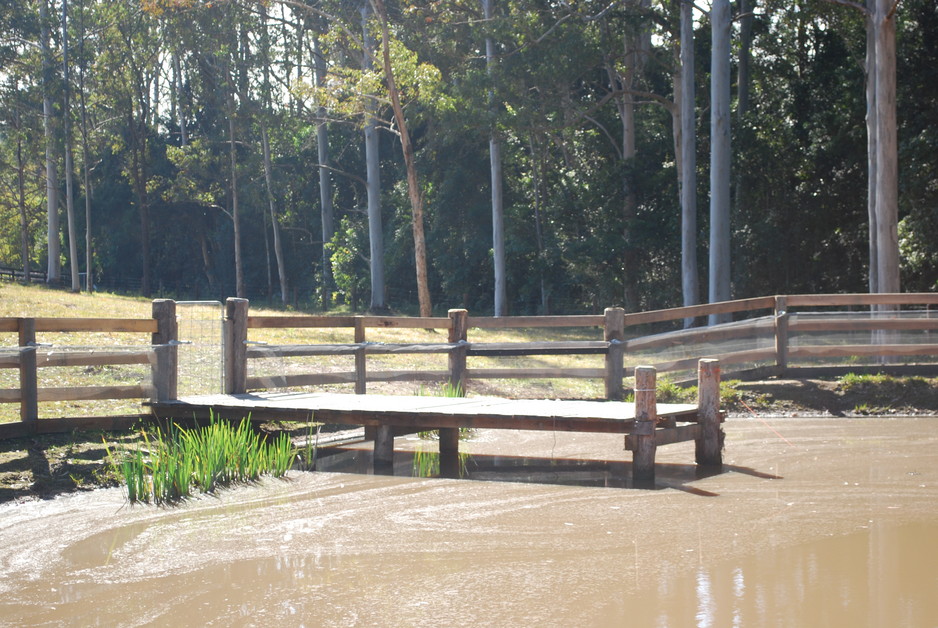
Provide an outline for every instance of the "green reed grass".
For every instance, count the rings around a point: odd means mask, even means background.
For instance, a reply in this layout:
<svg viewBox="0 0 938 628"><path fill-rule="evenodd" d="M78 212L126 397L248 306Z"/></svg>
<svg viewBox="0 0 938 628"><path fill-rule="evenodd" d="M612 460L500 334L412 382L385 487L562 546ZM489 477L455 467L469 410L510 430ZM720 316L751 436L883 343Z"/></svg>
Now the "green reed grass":
<svg viewBox="0 0 938 628"><path fill-rule="evenodd" d="M266 441L252 429L248 419L243 420L236 426L212 416L210 424L202 428L186 430L172 423L166 431L158 427L150 431L142 428L139 441L134 447L108 453L111 463L126 484L129 501L161 504L175 502L191 495L194 489L210 494L220 487L236 483L257 481L263 474L282 478L293 465L297 453L288 435L283 433L272 441Z"/></svg>

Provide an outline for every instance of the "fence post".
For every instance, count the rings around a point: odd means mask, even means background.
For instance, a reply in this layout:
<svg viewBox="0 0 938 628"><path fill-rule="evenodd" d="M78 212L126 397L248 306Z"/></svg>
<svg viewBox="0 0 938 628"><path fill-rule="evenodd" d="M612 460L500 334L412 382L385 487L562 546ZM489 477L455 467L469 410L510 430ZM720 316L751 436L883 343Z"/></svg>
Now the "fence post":
<svg viewBox="0 0 938 628"><path fill-rule="evenodd" d="M697 465L709 467L722 467L722 449L724 435L720 425L720 377L721 373L719 361L714 359L701 359L698 363L698 423L700 427L700 435L695 444Z"/></svg>
<svg viewBox="0 0 938 628"><path fill-rule="evenodd" d="M20 318L18 322L19 342L20 348L19 352L20 406L20 420L26 424L27 432L32 432L35 428L38 417L38 380L37 353L35 329L35 318Z"/></svg>
<svg viewBox="0 0 938 628"><path fill-rule="evenodd" d="M247 299L229 297L226 301L225 342L225 394L240 394L246 392L247 364L247 323L249 303Z"/></svg>
<svg viewBox="0 0 938 628"><path fill-rule="evenodd" d="M176 315L176 302L169 299L157 299L152 301L152 316L157 322L157 331L151 335L151 340L156 356L153 366L153 380L155 401L175 400L178 395L178 325Z"/></svg>
<svg viewBox="0 0 938 628"><path fill-rule="evenodd" d="M448 357L450 376L450 385L457 388L465 394L466 390L467 346L463 345L450 350ZM464 309L449 309L448 314L451 321L448 337L448 343L466 342L468 329L468 311Z"/></svg>
<svg viewBox="0 0 938 628"><path fill-rule="evenodd" d="M657 417L656 400L656 371L654 367L648 366L637 366L635 370L635 422L631 434L633 446L633 480L641 482L653 482L655 475L654 465L656 452L655 431Z"/></svg>
<svg viewBox="0 0 938 628"><path fill-rule="evenodd" d="M788 363L788 328L789 316L787 312L787 298L784 296L775 296L775 341L776 363L777 367L782 370L787 369Z"/></svg>
<svg viewBox="0 0 938 628"><path fill-rule="evenodd" d="M364 318L360 316L356 316L354 320L354 342L359 345L354 354L355 362L355 394L366 394L367 382L366 359L364 343L366 339L366 335L364 323Z"/></svg>
<svg viewBox="0 0 938 628"><path fill-rule="evenodd" d="M623 373L624 347L621 343L624 339L624 318L625 312L623 308L607 308L604 312L604 340L610 343L605 354L605 391L607 400L623 400Z"/></svg>

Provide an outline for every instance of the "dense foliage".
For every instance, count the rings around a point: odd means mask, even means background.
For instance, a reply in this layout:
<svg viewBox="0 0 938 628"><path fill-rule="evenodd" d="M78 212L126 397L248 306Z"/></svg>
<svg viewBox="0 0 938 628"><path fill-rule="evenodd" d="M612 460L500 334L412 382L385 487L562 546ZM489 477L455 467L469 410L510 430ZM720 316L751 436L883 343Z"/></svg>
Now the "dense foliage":
<svg viewBox="0 0 938 628"><path fill-rule="evenodd" d="M375 68L364 68L361 3L338 0L133 0L126 2L67 0L65 29L61 3L46 10L52 65L43 73L41 0L25 0L0 6L0 267L47 269L46 150L56 165L62 268L71 265L66 212L66 143L72 147L78 267L85 273L86 229L90 224L91 274L97 287L201 299L234 296L278 298L308 308L367 308L370 283L364 124L373 112L379 128L381 208L387 305L401 312L417 311L412 214L400 137L378 53ZM595 312L613 304L645 309L681 305L681 215L672 120L674 73L678 71L679 0L562 3L496 0L493 20L485 21L480 0L426 1L387 1L390 59L406 117L424 209L429 286L436 311L465 306L477 314L492 310L494 286L489 141L497 137L502 153L509 314ZM735 298L774 293L861 291L867 290L867 178L864 85L865 26L862 15L849 6L818 0L753 0L747 109L733 112L732 293ZM902 0L898 6L899 226L903 290L934 290L938 283L938 6L933 0ZM699 260L707 260L709 16L695 11ZM323 234L319 144L328 138L328 196L334 209L333 234ZM635 102L634 157L623 146L622 95ZM53 104L49 137L43 126L43 95ZM373 12L363 28L380 43L382 34ZM732 62L734 108L740 90L737 55ZM495 64L486 64L485 38L495 43ZM739 51L742 19L734 22L734 48ZM316 54L324 61L325 76L315 77ZM706 262L700 262L700 284L706 285ZM645 41L638 62L633 43Z"/></svg>

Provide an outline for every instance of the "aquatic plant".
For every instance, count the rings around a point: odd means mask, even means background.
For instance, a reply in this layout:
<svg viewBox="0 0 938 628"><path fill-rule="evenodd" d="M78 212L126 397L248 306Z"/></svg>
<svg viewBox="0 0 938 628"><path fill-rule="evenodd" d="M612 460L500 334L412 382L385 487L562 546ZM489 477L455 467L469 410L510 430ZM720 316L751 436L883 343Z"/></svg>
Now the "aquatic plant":
<svg viewBox="0 0 938 628"><path fill-rule="evenodd" d="M140 438L135 445L115 452L108 449L108 459L126 486L130 503L140 502L171 503L190 496L194 488L206 493L213 493L218 487L234 483L257 481L263 474L282 478L292 466L297 454L288 435L283 433L271 442L266 441L251 428L249 419L242 420L235 428L231 423L219 420L213 415L208 426L187 430L173 423L165 431L158 427L150 431L141 427Z"/></svg>

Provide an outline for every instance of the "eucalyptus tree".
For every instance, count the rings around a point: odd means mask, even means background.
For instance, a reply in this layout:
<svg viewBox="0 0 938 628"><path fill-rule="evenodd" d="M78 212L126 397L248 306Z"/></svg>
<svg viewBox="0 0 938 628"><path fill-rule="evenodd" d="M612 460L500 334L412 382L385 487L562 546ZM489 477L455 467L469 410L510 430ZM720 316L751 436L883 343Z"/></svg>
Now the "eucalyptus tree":
<svg viewBox="0 0 938 628"><path fill-rule="evenodd" d="M713 0L710 12L712 42L711 46L710 135L710 239L709 262L709 290L708 295L710 303L730 300L730 57L730 43L731 17L729 0ZM715 324L726 319L725 315L714 314L709 317L710 323Z"/></svg>
<svg viewBox="0 0 938 628"><path fill-rule="evenodd" d="M503 173L500 144L493 128L489 142L491 182L493 258L494 280L494 316L503 316L507 314L507 305L504 228ZM486 36L485 44L486 72L491 76L495 63L495 44L492 36ZM486 22L492 22L494 14L493 7L494 0L482 0L483 17ZM494 94L490 92L489 99L491 108L494 98Z"/></svg>
<svg viewBox="0 0 938 628"><path fill-rule="evenodd" d="M53 106L53 87L55 80L51 43L49 10L47 0L39 0L40 44L42 60L43 123L45 138L45 156L47 223L47 282L56 284L60 278L60 257L61 253L59 235L59 188L56 157L58 141L57 128Z"/></svg>
<svg viewBox="0 0 938 628"><path fill-rule="evenodd" d="M64 171L66 191L66 206L67 228L69 247L69 259L71 275L71 291L80 292L79 265L77 238L77 228L74 204L72 130L71 119L71 96L70 71L68 21L68 0L63 0L61 18L62 49L63 85L63 108L62 113L65 156Z"/></svg>

